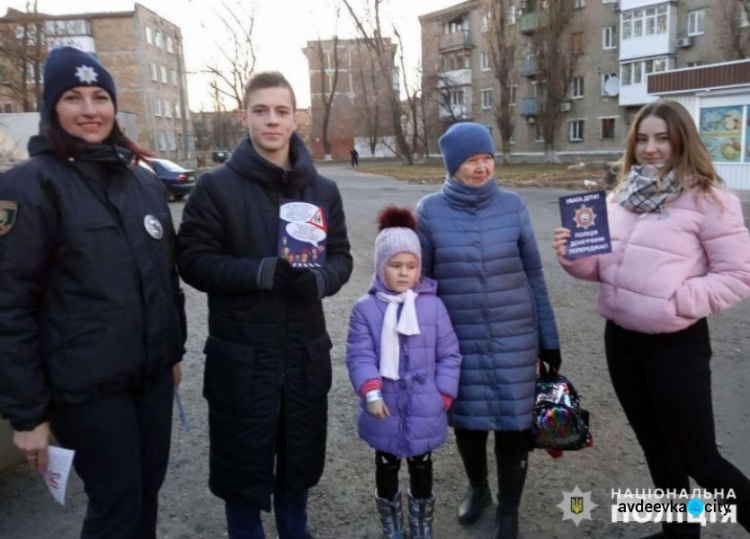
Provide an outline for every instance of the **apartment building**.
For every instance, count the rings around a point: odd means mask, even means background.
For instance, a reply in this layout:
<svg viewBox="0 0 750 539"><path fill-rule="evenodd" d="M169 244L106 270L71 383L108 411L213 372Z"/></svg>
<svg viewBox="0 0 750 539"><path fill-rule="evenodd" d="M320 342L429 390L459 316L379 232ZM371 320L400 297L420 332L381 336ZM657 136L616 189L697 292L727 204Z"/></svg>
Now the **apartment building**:
<svg viewBox="0 0 750 539"><path fill-rule="evenodd" d="M573 52L572 76L562 103L554 145L556 155L567 161L611 159L620 155L628 128L639 108L658 98L646 92L649 74L720 62L730 59L727 34L729 26L740 32L747 31L747 18L739 11L729 13L725 7L730 3L704 0L556 0L572 3L572 15L558 43L559 49ZM422 32L423 94L442 130L455 121L472 120L486 125L500 147L500 140L493 111L500 89L491 64L489 44L492 23L480 0L470 0L420 17ZM544 102L545 80L535 63L534 36L548 24L545 14L546 0L512 1L506 23L517 30L514 67L507 75L513 79L511 94L514 127L511 152L516 161L542 159L545 140L537 118Z"/></svg>
<svg viewBox="0 0 750 539"><path fill-rule="evenodd" d="M23 27L38 29L31 35L38 40L43 51L62 45L71 45L95 54L113 75L118 89L118 111L135 114L136 121L128 126L127 134L141 145L155 151L159 157L182 161L194 158L194 147L192 123L188 109L188 97L180 28L146 7L136 3L132 11L101 13L84 13L63 15L31 14L9 8L5 16L0 18L0 27L16 29L16 36L20 39ZM10 94L0 80L0 112L23 112L18 93ZM0 53L0 72L9 77L13 68L6 57ZM27 75L32 79L34 70L27 67ZM28 102L36 103L36 96Z"/></svg>
<svg viewBox="0 0 750 539"><path fill-rule="evenodd" d="M399 88L399 70L394 66L392 73L383 73L365 44L364 40L352 39L309 41L303 51L308 60L311 98L311 114L310 139L314 159L326 158L323 147L322 132L324 117L324 100L329 96L336 73L336 84L328 128L328 139L331 146L330 156L334 159L349 159L349 151L355 147L362 158L394 156L396 147L390 101L384 86L389 85ZM386 48L395 61L396 44L385 38Z"/></svg>

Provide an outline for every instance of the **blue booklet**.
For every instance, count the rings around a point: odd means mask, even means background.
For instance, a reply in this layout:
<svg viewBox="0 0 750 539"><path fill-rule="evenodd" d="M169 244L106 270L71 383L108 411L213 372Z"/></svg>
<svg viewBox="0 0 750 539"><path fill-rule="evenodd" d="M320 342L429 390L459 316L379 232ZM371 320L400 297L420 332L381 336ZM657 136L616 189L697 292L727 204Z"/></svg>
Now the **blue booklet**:
<svg viewBox="0 0 750 539"><path fill-rule="evenodd" d="M567 248L566 259L573 259L612 252L610 237L606 204L606 191L601 191L581 193L560 197L559 202L562 226L571 230L571 235Z"/></svg>
<svg viewBox="0 0 750 539"><path fill-rule="evenodd" d="M282 200L279 217L278 256L282 258L286 258L293 267L304 268L319 268L325 265L327 242L327 235L328 213L327 205L308 202L289 200Z"/></svg>

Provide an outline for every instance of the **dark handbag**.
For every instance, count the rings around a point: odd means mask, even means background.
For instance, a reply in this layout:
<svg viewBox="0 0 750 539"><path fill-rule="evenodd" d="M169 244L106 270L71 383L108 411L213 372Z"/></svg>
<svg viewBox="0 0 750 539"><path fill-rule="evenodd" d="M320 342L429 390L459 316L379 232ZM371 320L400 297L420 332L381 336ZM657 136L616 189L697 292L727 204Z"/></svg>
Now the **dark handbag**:
<svg viewBox="0 0 750 539"><path fill-rule="evenodd" d="M559 451L566 450L578 450L593 445L593 441L589 431L589 416L588 411L581 408L578 394L572 383L565 377L554 371L548 371L540 361L540 373L537 378L535 392L535 402L533 412L532 432L534 447L542 449Z"/></svg>

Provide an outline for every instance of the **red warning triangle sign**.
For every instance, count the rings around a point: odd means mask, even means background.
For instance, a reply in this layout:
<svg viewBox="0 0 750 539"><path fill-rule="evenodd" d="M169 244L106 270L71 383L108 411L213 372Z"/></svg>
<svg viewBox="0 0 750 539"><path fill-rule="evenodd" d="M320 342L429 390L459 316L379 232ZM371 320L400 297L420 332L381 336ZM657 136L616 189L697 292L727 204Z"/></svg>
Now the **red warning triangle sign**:
<svg viewBox="0 0 750 539"><path fill-rule="evenodd" d="M324 231L327 231L327 229L323 207L319 207L316 212L308 222L310 224Z"/></svg>

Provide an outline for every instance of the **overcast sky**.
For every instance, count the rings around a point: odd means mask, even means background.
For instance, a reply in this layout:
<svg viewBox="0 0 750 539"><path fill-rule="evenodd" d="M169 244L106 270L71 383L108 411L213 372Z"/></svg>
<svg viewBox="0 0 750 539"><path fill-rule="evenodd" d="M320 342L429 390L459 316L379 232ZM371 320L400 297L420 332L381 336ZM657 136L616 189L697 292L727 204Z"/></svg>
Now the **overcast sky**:
<svg viewBox="0 0 750 539"><path fill-rule="evenodd" d="M294 86L299 106L309 106L309 84L307 60L301 51L307 41L317 39L318 34L324 39L333 36L335 17L330 7L332 0L254 0L257 13L256 32L258 44L258 62L255 69L277 69L283 72ZM140 0L141 4L180 27L185 43L185 60L188 74L190 105L192 110L211 109L211 101L207 91L207 77L198 73L210 60L215 47L216 36L220 35L216 12L223 2L217 0ZM420 29L417 17L461 2L461 0L386 0L388 21L392 17L403 37L406 57L412 67L416 66L421 54ZM39 0L39 11L52 14L133 10L134 0ZM356 37L349 14L342 8L338 36L347 38ZM9 6L23 11L27 0L0 0L0 13L4 14ZM356 4L371 3L371 0L352 0ZM384 24L384 31L391 26Z"/></svg>

